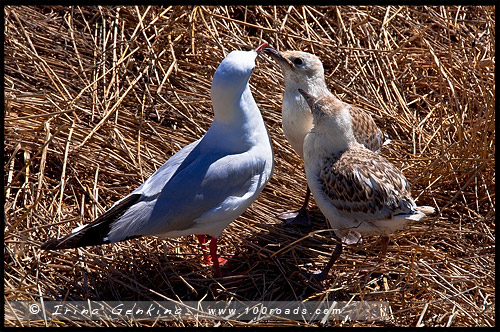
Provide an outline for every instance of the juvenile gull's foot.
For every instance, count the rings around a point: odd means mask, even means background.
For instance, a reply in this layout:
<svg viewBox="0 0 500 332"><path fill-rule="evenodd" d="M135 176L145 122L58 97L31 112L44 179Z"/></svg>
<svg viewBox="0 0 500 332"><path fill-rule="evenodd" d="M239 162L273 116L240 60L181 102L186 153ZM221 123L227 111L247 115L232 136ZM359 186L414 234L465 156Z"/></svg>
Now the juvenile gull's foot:
<svg viewBox="0 0 500 332"><path fill-rule="evenodd" d="M296 225L310 227L311 225L311 221L309 212L307 208L300 208L300 209L293 211L288 211L278 215L277 218L284 221L286 225Z"/></svg>

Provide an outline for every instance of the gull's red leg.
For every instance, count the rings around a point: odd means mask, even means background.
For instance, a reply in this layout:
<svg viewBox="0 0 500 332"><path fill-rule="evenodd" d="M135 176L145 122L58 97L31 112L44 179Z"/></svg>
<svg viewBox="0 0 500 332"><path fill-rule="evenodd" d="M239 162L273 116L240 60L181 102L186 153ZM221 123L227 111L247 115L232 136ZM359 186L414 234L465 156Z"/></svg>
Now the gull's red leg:
<svg viewBox="0 0 500 332"><path fill-rule="evenodd" d="M217 239L216 237L212 237L210 244L210 252L212 260L213 265L217 276L220 277L222 276L222 273L220 269L220 263L224 264L227 260L218 257L217 252Z"/></svg>
<svg viewBox="0 0 500 332"><path fill-rule="evenodd" d="M198 240L203 253L204 261L205 264L210 264L211 262L210 256L209 255L207 251L208 251L205 243L206 239L206 235L197 235Z"/></svg>

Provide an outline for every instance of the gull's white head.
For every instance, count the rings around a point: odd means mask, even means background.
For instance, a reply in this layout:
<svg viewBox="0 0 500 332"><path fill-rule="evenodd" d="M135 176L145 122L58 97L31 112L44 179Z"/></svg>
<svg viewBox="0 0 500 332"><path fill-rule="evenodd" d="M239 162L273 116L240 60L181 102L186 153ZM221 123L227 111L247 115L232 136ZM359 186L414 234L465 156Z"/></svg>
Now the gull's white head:
<svg viewBox="0 0 500 332"><path fill-rule="evenodd" d="M289 85L293 83L298 86L302 86L304 91L307 86L316 85L321 85L321 87L325 86L324 77L324 70L321 60L315 55L310 53L299 51L291 51L279 52L271 48L266 48L264 51L268 54L280 64L284 78L285 86Z"/></svg>
<svg viewBox="0 0 500 332"><path fill-rule="evenodd" d="M264 43L252 51L233 51L226 56L217 68L212 81L211 90L211 99L216 121L221 124L230 124L234 125L235 121L245 121L246 110L250 110L249 114L254 114L253 110L258 108L249 89L249 80L255 66L255 61L262 49L269 44ZM244 98L245 102L241 102Z"/></svg>
<svg viewBox="0 0 500 332"><path fill-rule="evenodd" d="M212 98L220 96L214 96L214 92L220 93L218 92L228 89L232 91L237 90L243 90L249 80L255 66L255 60L264 47L265 47L269 44L264 43L255 49L248 51L235 50L229 53L223 60L218 67L214 75L212 82Z"/></svg>

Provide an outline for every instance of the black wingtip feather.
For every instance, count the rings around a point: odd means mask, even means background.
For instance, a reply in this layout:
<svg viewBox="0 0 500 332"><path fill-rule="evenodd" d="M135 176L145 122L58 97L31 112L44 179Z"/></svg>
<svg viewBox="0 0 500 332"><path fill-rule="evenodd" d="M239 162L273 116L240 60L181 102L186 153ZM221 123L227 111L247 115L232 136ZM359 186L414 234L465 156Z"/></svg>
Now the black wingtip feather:
<svg viewBox="0 0 500 332"><path fill-rule="evenodd" d="M113 222L117 220L128 208L138 201L141 196L140 194L134 194L128 196L117 205L111 208L98 218L78 231L67 235L59 239L49 239L39 247L43 250L47 250L66 249L110 243L110 241L104 239L107 237ZM122 240L137 237L139 237L134 235Z"/></svg>
<svg viewBox="0 0 500 332"><path fill-rule="evenodd" d="M48 240L39 247L43 250L52 250L57 248L57 244L61 242L60 241L59 239L52 239Z"/></svg>

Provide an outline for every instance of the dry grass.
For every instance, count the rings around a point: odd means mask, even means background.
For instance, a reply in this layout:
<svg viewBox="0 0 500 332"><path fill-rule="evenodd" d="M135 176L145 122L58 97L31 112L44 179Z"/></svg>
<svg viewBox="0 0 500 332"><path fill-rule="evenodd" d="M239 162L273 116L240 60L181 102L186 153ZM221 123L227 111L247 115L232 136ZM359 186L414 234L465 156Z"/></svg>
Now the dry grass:
<svg viewBox="0 0 500 332"><path fill-rule="evenodd" d="M391 302L392 317L386 322L328 322L336 326L495 326L495 87L495 15L493 7L257 7L10 7L5 8L4 192L5 196L4 300L59 300L161 300L167 298L182 300L270 300L371 299ZM96 247L45 253L38 248L45 239L69 232L74 227L92 220L121 197L136 187L175 152L204 134L213 119L209 91L212 74L224 56L232 50L253 48L263 39L279 50L295 49L313 52L323 59L328 85L343 100L366 108L394 142L381 153L405 170L418 203L435 206L440 213L393 236L386 261L369 274L362 272L377 265L378 239L368 237L364 244L347 247L325 283L320 284L303 279L298 270L321 268L326 262L334 245L327 232L317 232L327 225L313 202L315 219L312 229L287 228L273 216L286 209L300 206L304 193L305 179L301 163L286 141L281 130L282 77L276 65L263 54L250 81L274 144L275 174L256 202L221 234L221 252L236 254L229 262L236 275L214 280L211 269L201 265L201 254L194 236L163 241L149 238ZM53 322L49 326L150 325L154 322ZM213 326L213 321L156 322L168 326ZM222 326L247 325L243 321L222 322ZM21 326L23 322L6 320L5 325ZM43 326L46 322L30 322L31 326Z"/></svg>

